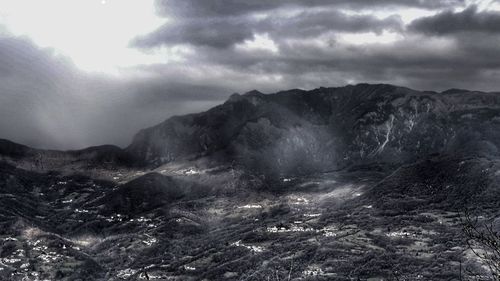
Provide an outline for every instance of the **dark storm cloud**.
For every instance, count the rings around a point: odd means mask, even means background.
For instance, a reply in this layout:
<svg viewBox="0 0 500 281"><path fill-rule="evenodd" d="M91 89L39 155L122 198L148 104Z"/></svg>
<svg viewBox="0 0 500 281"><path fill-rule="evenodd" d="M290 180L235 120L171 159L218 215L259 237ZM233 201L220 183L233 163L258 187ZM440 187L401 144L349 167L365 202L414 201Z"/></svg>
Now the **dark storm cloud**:
<svg viewBox="0 0 500 281"><path fill-rule="evenodd" d="M332 0L271 0L236 0L232 1L216 0L185 0L181 1L171 0L156 0L157 11L161 15L204 17L236 16L250 13L266 11L286 7L305 7L310 8L314 7L337 6L363 8L391 6L402 6L426 8L438 8L447 7L464 4L465 0Z"/></svg>
<svg viewBox="0 0 500 281"><path fill-rule="evenodd" d="M65 111L66 103L63 99L65 94L70 91L71 85L62 81L75 81L75 68L66 60L56 57L51 50L38 48L25 38L20 38L5 36L0 39L0 131L4 137L12 136L27 142L34 140L43 134L42 127L47 128L53 125L47 120L59 112ZM58 145L57 141L46 134L46 142L53 142Z"/></svg>
<svg viewBox="0 0 500 281"><path fill-rule="evenodd" d="M151 34L137 38L132 44L138 47L151 47L163 45L188 44L198 46L207 46L217 48L228 48L247 39L252 39L255 33L265 33L272 34L274 39L285 38L301 38L317 36L327 32L341 31L346 32L362 32L373 31L379 33L385 30L401 30L402 22L396 17L380 19L370 16L350 16L334 10L327 11L306 11L287 19L274 17L258 20L250 17L206 18L183 19L172 23L167 23Z"/></svg>
<svg viewBox="0 0 500 281"><path fill-rule="evenodd" d="M410 26L410 29L428 34L437 35L443 35L464 32L473 32L500 33L500 12L479 12L476 6L471 6L461 12L447 11L436 15L415 20Z"/></svg>
<svg viewBox="0 0 500 281"><path fill-rule="evenodd" d="M192 19L188 21L180 21L166 24L153 33L137 39L133 44L140 47L148 47L160 45L181 44L189 44L214 47L215 48L225 48L252 36L252 29L246 21L236 18L228 19Z"/></svg>
<svg viewBox="0 0 500 281"><path fill-rule="evenodd" d="M235 79L247 78L254 83L253 88L266 89L270 91L287 88L307 88L352 82L383 82L400 84L421 89L434 89L441 90L452 87L475 88L486 90L500 89L500 83L490 78L500 69L500 57L497 53L498 39L495 32L500 25L495 12L479 12L475 6L466 7L466 1L411 1L371 0L305 1L293 0L271 1L241 1L189 0L180 2L165 0L157 0L158 13L170 19L165 25L152 33L142 36L134 42L136 46L146 48L184 44L192 46L192 52L186 59L186 63L199 67L222 69ZM396 37L395 41L383 42L372 41L365 43L354 44L341 37L346 33L363 34L368 32L379 34L390 32ZM258 35L266 34L276 47L276 52L261 50L247 50L238 47L241 43L253 40ZM398 10L403 10L409 7L436 11L436 15L418 19L406 26L398 14ZM234 89L227 80L213 77L214 81ZM370 11L385 11L386 17L377 17L370 15ZM167 66L157 64L155 72ZM457 8L466 8L461 12L450 12ZM448 35L452 36L435 37L430 35Z"/></svg>
<svg viewBox="0 0 500 281"><path fill-rule="evenodd" d="M189 44L197 46L208 46L216 48L226 48L252 38L253 33L274 33L274 37L291 36L314 36L327 32L339 31L344 32L360 32L371 31L380 32L386 29L390 30L401 29L401 23L396 17L381 19L367 15L360 16L343 14L338 8L355 7L359 9L374 8L381 9L393 6L417 7L430 9L464 4L464 0L446 0L438 1L422 0L418 1L412 0L339 0L335 1L317 0L302 1L298 0L286 0L266 1L262 0L238 1L198 0L173 1L169 0L157 0L156 4L159 14L170 17L170 21L152 33L137 38L131 45L139 47L151 47L163 45L184 44ZM284 17L275 13L280 11L293 9L305 11L291 17ZM263 18L253 17L257 13L266 13L269 17Z"/></svg>
<svg viewBox="0 0 500 281"><path fill-rule="evenodd" d="M308 44L300 44L282 45L278 56L271 54L256 56L239 53L218 52L217 50L207 51L191 59L200 63L216 65L222 64L234 72L240 72L250 77L256 73L264 77L275 75L280 75L283 79L276 82L277 88L312 88L322 85L329 85L344 84L350 81L357 82L384 82L405 85L420 89L430 89L443 90L447 88L457 87L493 90L499 86L495 79L488 77L494 71L500 69L500 57L494 53L496 44L500 42L492 38L483 45L477 45L479 38L466 40L462 40L458 45L454 40L438 41L429 40L424 37L417 36L399 42L388 45L356 46L348 46L334 43L327 48ZM267 85L258 85L262 87Z"/></svg>
<svg viewBox="0 0 500 281"><path fill-rule="evenodd" d="M383 19L379 19L373 16L357 15L347 15L341 12L334 10L326 10L321 11L306 11L292 17L285 19L271 17L261 23L261 29L256 31L260 33L269 33L273 35L273 38L285 37L302 38L321 35L327 32L374 32L379 33L385 30L401 30L403 23L399 18L394 16Z"/></svg>
<svg viewBox="0 0 500 281"><path fill-rule="evenodd" d="M10 79L14 79L18 76L22 76L25 83L32 83L39 87L49 87L52 82L57 79L65 79L74 74L75 68L68 60L56 56L54 51L50 49L40 49L26 38L5 36L0 38L0 78L4 81Z"/></svg>

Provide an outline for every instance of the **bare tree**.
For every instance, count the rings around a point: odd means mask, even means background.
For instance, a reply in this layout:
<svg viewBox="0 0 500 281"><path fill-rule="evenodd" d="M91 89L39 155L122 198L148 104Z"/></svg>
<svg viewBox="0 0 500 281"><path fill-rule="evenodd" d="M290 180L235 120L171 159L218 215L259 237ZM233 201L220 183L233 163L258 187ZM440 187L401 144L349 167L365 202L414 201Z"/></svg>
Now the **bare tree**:
<svg viewBox="0 0 500 281"><path fill-rule="evenodd" d="M469 248L482 262L482 263L488 267L492 280L500 281L500 234L494 228L493 223L480 223L477 217L472 218L469 212L466 212L464 217L462 220L463 231L466 237L466 241Z"/></svg>

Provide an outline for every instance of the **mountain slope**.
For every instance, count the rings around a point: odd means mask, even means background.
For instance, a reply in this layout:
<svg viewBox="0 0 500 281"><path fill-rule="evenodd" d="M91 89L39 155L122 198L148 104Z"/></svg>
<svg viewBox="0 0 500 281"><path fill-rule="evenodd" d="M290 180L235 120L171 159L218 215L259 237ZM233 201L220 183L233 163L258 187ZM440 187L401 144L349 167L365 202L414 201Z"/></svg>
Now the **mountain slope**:
<svg viewBox="0 0 500 281"><path fill-rule="evenodd" d="M489 274L468 247L463 232L462 215L467 210L481 218L480 222L500 227L500 161L498 157L500 102L497 94L452 89L442 93L424 92L388 85L360 85L337 88L322 88L311 91L293 90L267 95L254 91L241 95L236 94L223 104L206 112L173 118L139 133L129 148L102 146L67 152L38 150L0 139L0 280L266 280L270 278L289 280L470 280Z"/></svg>
<svg viewBox="0 0 500 281"><path fill-rule="evenodd" d="M382 84L378 85L361 84L337 88L321 88L310 91L293 90L267 95L254 91L241 95L236 94L223 104L202 113L172 117L159 125L140 131L126 151L151 165L155 166L181 159L192 159L207 156L271 175L281 175L322 171L371 162L399 163L421 159L433 153L450 153L464 155L497 155L500 142L500 95L494 93L474 92L453 89L441 93L416 91L406 88Z"/></svg>

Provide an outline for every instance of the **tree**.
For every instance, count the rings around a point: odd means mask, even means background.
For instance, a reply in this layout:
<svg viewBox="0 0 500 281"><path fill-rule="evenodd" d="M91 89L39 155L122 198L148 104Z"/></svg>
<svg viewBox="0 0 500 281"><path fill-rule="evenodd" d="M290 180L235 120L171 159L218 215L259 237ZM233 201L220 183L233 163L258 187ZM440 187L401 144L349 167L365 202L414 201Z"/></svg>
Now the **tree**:
<svg viewBox="0 0 500 281"><path fill-rule="evenodd" d="M493 280L500 281L500 234L496 231L492 222L488 223L480 223L477 217L472 218L468 211L466 212L464 217L462 220L463 231L466 237L466 241L469 248L482 262L483 264L487 266Z"/></svg>

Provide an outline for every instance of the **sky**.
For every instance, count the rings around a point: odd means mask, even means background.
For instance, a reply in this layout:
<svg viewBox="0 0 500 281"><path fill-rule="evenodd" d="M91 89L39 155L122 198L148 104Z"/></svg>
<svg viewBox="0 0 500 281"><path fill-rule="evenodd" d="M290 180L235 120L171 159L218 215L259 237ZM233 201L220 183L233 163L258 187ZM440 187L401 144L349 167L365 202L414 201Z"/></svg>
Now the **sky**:
<svg viewBox="0 0 500 281"><path fill-rule="evenodd" d="M0 0L0 137L39 148L74 149L103 144L128 145L136 131L163 121L171 116L202 111L222 102L234 92L242 93L255 89L267 93L294 88L309 89L360 83L389 83L421 90L439 91L455 88L500 92L500 1L494 0L163 0Z"/></svg>

